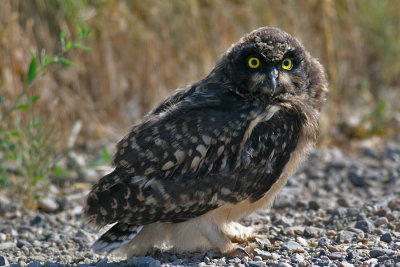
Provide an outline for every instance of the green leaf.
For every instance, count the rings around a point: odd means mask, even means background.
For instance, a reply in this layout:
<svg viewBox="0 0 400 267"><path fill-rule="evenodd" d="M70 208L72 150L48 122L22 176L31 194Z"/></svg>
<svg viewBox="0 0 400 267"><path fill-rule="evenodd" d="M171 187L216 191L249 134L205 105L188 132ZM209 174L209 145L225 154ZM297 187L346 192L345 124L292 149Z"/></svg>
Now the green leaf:
<svg viewBox="0 0 400 267"><path fill-rule="evenodd" d="M76 48L81 49L87 51L91 51L91 47L85 46L78 43L74 43L73 46Z"/></svg>
<svg viewBox="0 0 400 267"><path fill-rule="evenodd" d="M63 39L65 37L66 33L65 31L61 31L60 35L60 39Z"/></svg>
<svg viewBox="0 0 400 267"><path fill-rule="evenodd" d="M61 167L62 166L56 165L53 169L53 174L60 177L69 177L69 172Z"/></svg>
<svg viewBox="0 0 400 267"><path fill-rule="evenodd" d="M69 40L66 45L65 50L69 50L71 48L72 44L71 40L70 42Z"/></svg>
<svg viewBox="0 0 400 267"><path fill-rule="evenodd" d="M64 58L58 58L58 61L57 62L64 66L74 66L75 64L71 61L68 60Z"/></svg>
<svg viewBox="0 0 400 267"><path fill-rule="evenodd" d="M31 54L32 58L29 67L27 81L27 86L30 86L31 84L37 76L37 66L38 68L37 59L37 55L32 53Z"/></svg>
<svg viewBox="0 0 400 267"><path fill-rule="evenodd" d="M33 97L29 99L29 103L33 103L37 101L39 98L40 100L40 95L35 95L37 96L33 96Z"/></svg>
<svg viewBox="0 0 400 267"><path fill-rule="evenodd" d="M20 105L15 106L15 109L23 110L27 110L28 109L28 105L24 104L20 104Z"/></svg>

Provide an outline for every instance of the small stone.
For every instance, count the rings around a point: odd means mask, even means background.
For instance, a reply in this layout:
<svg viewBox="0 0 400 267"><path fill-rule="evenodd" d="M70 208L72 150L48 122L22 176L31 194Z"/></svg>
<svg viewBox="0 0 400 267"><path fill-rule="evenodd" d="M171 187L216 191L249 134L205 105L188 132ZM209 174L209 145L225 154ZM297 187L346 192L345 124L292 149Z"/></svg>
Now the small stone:
<svg viewBox="0 0 400 267"><path fill-rule="evenodd" d="M338 260L346 257L347 255L347 253L343 252L333 252L328 255L329 259L334 260Z"/></svg>
<svg viewBox="0 0 400 267"><path fill-rule="evenodd" d="M218 259L218 265L222 266L226 265L226 260L223 256L223 258Z"/></svg>
<svg viewBox="0 0 400 267"><path fill-rule="evenodd" d="M380 240L385 242L388 243L392 242L392 235L390 233L386 233L382 235L380 239Z"/></svg>
<svg viewBox="0 0 400 267"><path fill-rule="evenodd" d="M296 263L300 264L304 263L304 257L301 255L296 253L293 258Z"/></svg>
<svg viewBox="0 0 400 267"><path fill-rule="evenodd" d="M281 261L276 264L272 266L276 267L292 267L289 263Z"/></svg>
<svg viewBox="0 0 400 267"><path fill-rule="evenodd" d="M105 258L101 260L96 263L96 267L107 267L108 263L107 262L107 258Z"/></svg>
<svg viewBox="0 0 400 267"><path fill-rule="evenodd" d="M39 209L40 209L46 212L55 212L59 207L58 203L52 198L44 198L40 200L38 204Z"/></svg>
<svg viewBox="0 0 400 267"><path fill-rule="evenodd" d="M247 264L251 267L262 267L266 266L266 263L262 261L249 261Z"/></svg>
<svg viewBox="0 0 400 267"><path fill-rule="evenodd" d="M318 242L318 246L321 247L327 247L329 243L329 239L324 237L323 237L319 239Z"/></svg>
<svg viewBox="0 0 400 267"><path fill-rule="evenodd" d="M7 237L6 234L2 233L0 233L0 242L2 242L6 241Z"/></svg>
<svg viewBox="0 0 400 267"><path fill-rule="evenodd" d="M288 250L295 250L299 248L302 248L302 246L298 243L294 241L289 241L282 247Z"/></svg>
<svg viewBox="0 0 400 267"><path fill-rule="evenodd" d="M351 243L354 235L354 233L346 230L343 230L339 232L336 239L338 243Z"/></svg>
<svg viewBox="0 0 400 267"><path fill-rule="evenodd" d="M27 241L22 239L18 239L17 242L17 246L18 248L22 248L24 246L33 246Z"/></svg>
<svg viewBox="0 0 400 267"><path fill-rule="evenodd" d="M375 225L375 226L379 227L379 226L388 224L389 221L388 220L386 217L380 217L376 219L374 223Z"/></svg>
<svg viewBox="0 0 400 267"><path fill-rule="evenodd" d="M375 228L371 221L367 219L363 220L360 220L356 222L355 227L356 228L363 230L364 232L371 233L375 230Z"/></svg>
<svg viewBox="0 0 400 267"><path fill-rule="evenodd" d="M308 246L308 244L307 240L306 240L303 238L299 236L296 238L296 240L301 246L306 247Z"/></svg>
<svg viewBox="0 0 400 267"><path fill-rule="evenodd" d="M149 256L141 258L138 262L138 267L160 267L161 265L160 261L156 260L153 258Z"/></svg>
<svg viewBox="0 0 400 267"><path fill-rule="evenodd" d="M344 262L340 262L339 267L354 267L354 265L348 262L342 261Z"/></svg>
<svg viewBox="0 0 400 267"><path fill-rule="evenodd" d="M331 230L327 231L326 235L329 236L336 236L337 233L335 231Z"/></svg>
<svg viewBox="0 0 400 267"><path fill-rule="evenodd" d="M343 198L339 198L337 201L340 206L343 207L348 207L350 206L347 200L348 199Z"/></svg>
<svg viewBox="0 0 400 267"><path fill-rule="evenodd" d="M307 238L315 237L319 237L324 230L320 228L311 226L309 227L307 227L304 229L303 236Z"/></svg>
<svg viewBox="0 0 400 267"><path fill-rule="evenodd" d="M364 262L363 266L375 266L378 262L379 261L375 258L370 258L372 259L369 259L365 261Z"/></svg>
<svg viewBox="0 0 400 267"><path fill-rule="evenodd" d="M50 262L45 262L44 265L44 267L58 267L60 266L56 263Z"/></svg>
<svg viewBox="0 0 400 267"><path fill-rule="evenodd" d="M319 203L317 201L313 200L309 201L308 205L310 209L314 210L318 210L320 207Z"/></svg>
<svg viewBox="0 0 400 267"><path fill-rule="evenodd" d="M375 215L376 215L380 217L386 217L387 213L388 215L388 210L386 209L381 209L377 211L376 210Z"/></svg>
<svg viewBox="0 0 400 267"><path fill-rule="evenodd" d="M347 258L351 260L353 260L359 257L359 254L357 250L353 249L348 249L347 252Z"/></svg>
<svg viewBox="0 0 400 267"><path fill-rule="evenodd" d="M263 258L259 256L255 256L253 259L253 261L262 261L263 259Z"/></svg>
<svg viewBox="0 0 400 267"><path fill-rule="evenodd" d="M42 263L41 265L40 261L34 261L30 263L25 267L42 267Z"/></svg>
<svg viewBox="0 0 400 267"><path fill-rule="evenodd" d="M177 259L175 260L170 264L175 265L182 265L183 264L183 260L181 259Z"/></svg>
<svg viewBox="0 0 400 267"><path fill-rule="evenodd" d="M272 254L270 252L266 251L256 248L255 247L254 252L255 255L260 257L265 260L270 259L272 258Z"/></svg>
<svg viewBox="0 0 400 267"><path fill-rule="evenodd" d="M4 266L9 264L7 259L3 256L0 256L0 266Z"/></svg>
<svg viewBox="0 0 400 267"><path fill-rule="evenodd" d="M369 253L370 257L375 258L377 258L381 256L393 253L393 251L389 249L371 249Z"/></svg>
<svg viewBox="0 0 400 267"><path fill-rule="evenodd" d="M277 260L281 258L281 255L277 253L273 252L272 254L271 252L272 258L272 260Z"/></svg>
<svg viewBox="0 0 400 267"><path fill-rule="evenodd" d="M16 247L16 243L14 242L3 242L5 243L0 243L0 250L10 249Z"/></svg>

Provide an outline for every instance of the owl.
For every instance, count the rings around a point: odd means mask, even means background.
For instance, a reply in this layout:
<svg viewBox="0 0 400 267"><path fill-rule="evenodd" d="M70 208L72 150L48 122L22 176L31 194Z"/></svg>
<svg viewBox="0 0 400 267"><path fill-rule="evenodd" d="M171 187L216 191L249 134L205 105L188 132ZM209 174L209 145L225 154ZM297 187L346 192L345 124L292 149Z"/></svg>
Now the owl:
<svg viewBox="0 0 400 267"><path fill-rule="evenodd" d="M117 252L128 257L147 254L155 248L172 250L177 253L184 252L196 252L212 250L227 256L241 249L239 244L252 238L254 230L237 222L260 208L268 207L316 141L319 133L319 114L328 90L324 69L296 38L277 28L262 27L244 36L224 53L208 76L198 82L178 89L147 115L119 142L113 160L115 169L96 183L87 197L84 214L88 221L98 227L114 224L92 245L95 252Z"/></svg>

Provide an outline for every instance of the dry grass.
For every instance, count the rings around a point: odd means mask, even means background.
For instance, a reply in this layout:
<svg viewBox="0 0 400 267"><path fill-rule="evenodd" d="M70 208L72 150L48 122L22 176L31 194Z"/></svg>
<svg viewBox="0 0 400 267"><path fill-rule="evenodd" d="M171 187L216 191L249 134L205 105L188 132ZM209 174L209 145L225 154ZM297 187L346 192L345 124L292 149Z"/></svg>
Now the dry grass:
<svg viewBox="0 0 400 267"><path fill-rule="evenodd" d="M313 54L319 58L327 70L331 87L329 103L324 111L323 128L323 139L328 144L332 138L337 138L341 133L332 131L333 127L346 120L347 112L357 106L367 115L373 113L378 98L388 103L387 110L400 108L389 101L400 91L400 0L370 0L356 1L350 0L272 1L214 0L177 0L173 1L153 0L122 1L36 0L2 0L0 12L0 80L9 99L15 97L22 86L29 63L29 49L36 51L43 48L50 52L58 50L58 35L63 29L69 37L75 33L76 26L81 23L94 30L85 44L93 48L91 53L78 52L67 56L78 65L72 68L54 69L33 86L32 95L41 94L40 107L34 112L50 117L58 116L60 130L67 135L75 122L81 120L84 126L77 144L84 144L86 140L109 137L116 131L116 140L135 121L139 119L175 88L203 78L211 69L217 58L234 42L245 33L265 25L276 26L298 37ZM391 115L384 113L388 122Z"/></svg>

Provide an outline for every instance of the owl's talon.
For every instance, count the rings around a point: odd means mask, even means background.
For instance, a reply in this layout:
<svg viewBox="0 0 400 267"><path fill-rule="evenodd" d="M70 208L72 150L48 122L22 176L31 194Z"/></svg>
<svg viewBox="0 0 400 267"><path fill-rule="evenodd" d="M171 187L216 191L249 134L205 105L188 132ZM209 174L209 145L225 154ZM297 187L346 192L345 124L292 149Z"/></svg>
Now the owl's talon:
<svg viewBox="0 0 400 267"><path fill-rule="evenodd" d="M230 258L234 258L242 256L245 256L250 257L249 253L244 249L241 247L237 247L235 250L227 254L225 254L225 256Z"/></svg>

